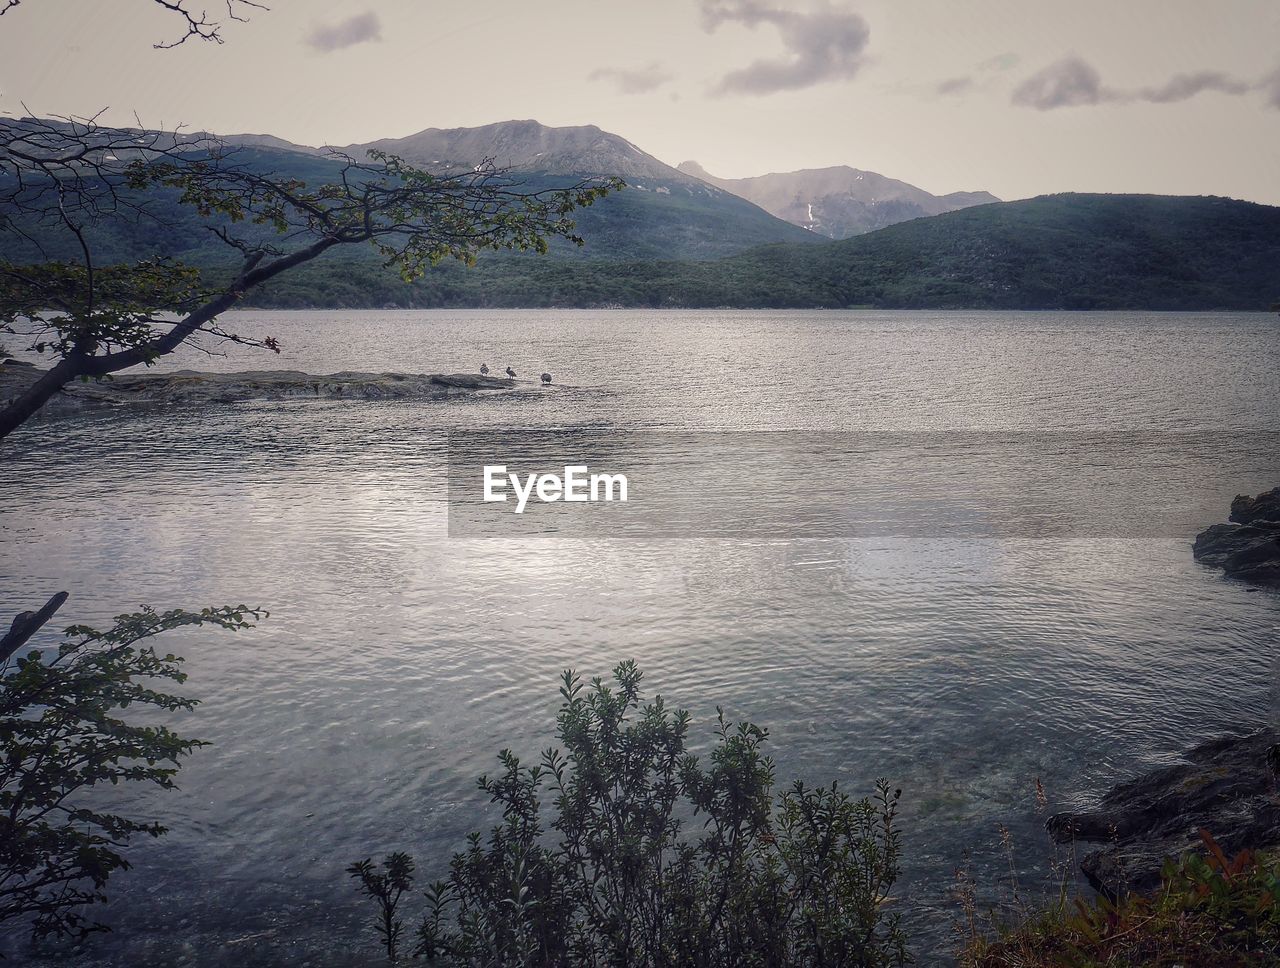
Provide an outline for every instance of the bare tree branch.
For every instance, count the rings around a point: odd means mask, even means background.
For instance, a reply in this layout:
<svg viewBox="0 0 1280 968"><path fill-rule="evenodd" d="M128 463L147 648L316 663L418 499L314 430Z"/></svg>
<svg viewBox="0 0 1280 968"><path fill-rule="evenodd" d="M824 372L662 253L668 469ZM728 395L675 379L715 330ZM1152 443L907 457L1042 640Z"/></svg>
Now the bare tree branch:
<svg viewBox="0 0 1280 968"><path fill-rule="evenodd" d="M186 33L174 42L153 44L156 49L169 49L179 46L193 37L205 41L212 41L220 45L224 42L220 32L223 21L216 19L210 20L207 12L203 10L197 15L187 8L186 0L152 0L158 5L184 18L186 23ZM225 0L228 20L247 23L248 15L240 15L237 11L249 8L264 10L269 9L264 4L247 0Z"/></svg>
<svg viewBox="0 0 1280 968"><path fill-rule="evenodd" d="M174 41L152 44L155 49L171 49L181 45L191 38L222 44L221 29L226 21L248 22L250 10L270 10L265 4L251 0L224 0L226 11L225 17L210 17L208 12L202 9L198 14L189 8L189 0L151 0L154 4L179 17L185 23L185 33ZM0 8L0 17L22 4L23 0L2 0L3 4Z"/></svg>

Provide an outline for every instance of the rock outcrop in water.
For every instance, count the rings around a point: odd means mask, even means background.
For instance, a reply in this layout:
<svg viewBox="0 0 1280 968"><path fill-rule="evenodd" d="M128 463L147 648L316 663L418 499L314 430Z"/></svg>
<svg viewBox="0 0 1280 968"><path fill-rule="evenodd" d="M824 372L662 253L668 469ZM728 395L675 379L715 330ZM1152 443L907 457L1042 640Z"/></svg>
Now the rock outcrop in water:
<svg viewBox="0 0 1280 968"><path fill-rule="evenodd" d="M1280 734L1272 727L1249 735L1224 737L1204 742L1187 753L1183 762L1117 785L1102 797L1094 811L1054 814L1045 824L1056 842L1082 841L1104 845L1084 856L1080 868L1094 889L1113 897L1132 891L1148 891L1159 886L1165 861L1191 851L1204 851L1201 830L1207 831L1228 855L1244 850L1280 849L1280 796L1277 791L1277 771L1280 767ZM1223 569L1230 576L1258 583L1280 584L1280 487L1253 497L1239 495L1232 502L1229 523L1211 526L1196 537L1193 553L1197 561Z"/></svg>
<svg viewBox="0 0 1280 968"><path fill-rule="evenodd" d="M169 373L122 374L98 381L70 384L43 408L44 412L65 412L85 407L142 403L222 403L258 399L434 399L477 390L509 389L518 385L515 380L471 374L426 374L342 372L319 376L298 371L271 370L218 373L183 370ZM0 367L0 403L14 398L46 371L26 365L8 363Z"/></svg>
<svg viewBox="0 0 1280 968"><path fill-rule="evenodd" d="M1080 867L1094 889L1114 897L1128 891L1145 891L1158 887L1164 859L1205 848L1198 831L1206 829L1229 856L1243 849L1258 850L1280 846L1280 800L1277 796L1275 767L1280 756L1280 734L1270 728L1247 736L1224 737L1200 744L1187 753L1185 763L1160 769L1119 785L1103 796L1096 810L1080 813L1064 813L1051 816L1045 825L1056 842L1084 841L1106 844L1083 857Z"/></svg>
<svg viewBox="0 0 1280 968"><path fill-rule="evenodd" d="M1194 542L1193 553L1196 560L1208 565L1222 568L1228 576L1261 584L1280 584L1280 487L1253 497L1239 495L1232 501L1229 523L1215 525L1200 533Z"/></svg>

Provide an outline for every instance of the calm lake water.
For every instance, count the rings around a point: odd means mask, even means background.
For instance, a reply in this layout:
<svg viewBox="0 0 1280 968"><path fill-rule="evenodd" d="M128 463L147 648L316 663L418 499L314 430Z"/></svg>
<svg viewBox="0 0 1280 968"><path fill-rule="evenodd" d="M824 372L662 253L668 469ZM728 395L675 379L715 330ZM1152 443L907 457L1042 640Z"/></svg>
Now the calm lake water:
<svg viewBox="0 0 1280 968"><path fill-rule="evenodd" d="M693 713L698 741L709 739L715 705L769 727L779 779L836 780L858 792L883 775L904 789L906 869L899 899L925 964L949 950L954 869L966 865L994 901L1010 878L997 827L1009 827L1023 886L1044 878L1049 857L1032 789L1041 777L1056 810L1084 804L1118 779L1169 761L1198 739L1275 720L1280 596L1229 581L1191 560L1194 532L1225 517L1231 496L1280 484L1280 325L1268 315L804 312L239 312L227 328L280 338L280 358L233 347L225 358L188 353L163 368L446 371L513 365L523 378L550 369L557 383L421 403L307 400L134 409L38 422L0 449L0 599L5 617L66 588L72 596L60 619L102 625L142 601L162 607L261 602L272 616L250 633L174 633L166 645L184 655L199 709L178 718L181 731L213 743L187 760L177 793L113 794L172 830L130 850L134 870L111 881L113 933L78 949L23 954L53 964L341 964L373 951L362 905L342 869L364 855L407 848L430 875L489 817L474 782L504 745L531 757L550 744L561 669L605 675L619 659L637 659L652 690ZM512 428L588 428L624 466L648 430L669 435L800 430L867 455L857 483L887 511L875 527L814 533L805 512L859 475L779 474L789 448L763 445L743 512L617 535L598 530L449 533L448 431L519 437ZM731 524L769 519L765 533Z"/></svg>

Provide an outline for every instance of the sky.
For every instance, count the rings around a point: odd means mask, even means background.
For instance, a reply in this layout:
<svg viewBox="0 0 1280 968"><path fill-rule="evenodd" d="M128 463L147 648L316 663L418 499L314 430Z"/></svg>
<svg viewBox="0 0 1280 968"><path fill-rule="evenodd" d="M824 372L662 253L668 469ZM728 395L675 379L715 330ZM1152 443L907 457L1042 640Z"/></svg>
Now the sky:
<svg viewBox="0 0 1280 968"><path fill-rule="evenodd" d="M903 179L935 193L985 189L1007 199L1064 191L1216 194L1280 205L1280 4L1274 0L905 0L488 0L483 4L414 0L262 0L268 8L222 26L222 44L190 40L170 50L152 47L181 37L184 25L150 0L23 0L0 17L0 113L103 116L104 121L236 133L269 133L298 143L341 145L406 135L428 127L460 127L528 117L550 125L597 124L672 165L691 158L722 178L845 164ZM187 7L223 17L223 0L188 0Z"/></svg>

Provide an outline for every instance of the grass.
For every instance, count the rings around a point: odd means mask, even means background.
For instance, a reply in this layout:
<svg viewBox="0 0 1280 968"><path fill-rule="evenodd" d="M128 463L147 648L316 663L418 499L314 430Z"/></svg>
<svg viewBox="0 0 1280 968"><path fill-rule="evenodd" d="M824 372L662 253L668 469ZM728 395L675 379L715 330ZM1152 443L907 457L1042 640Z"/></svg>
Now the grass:
<svg viewBox="0 0 1280 968"><path fill-rule="evenodd" d="M1010 916L978 916L975 885L963 871L959 873L958 893L963 914L958 962L964 968L1110 968L1138 966L1231 968L1280 964L1280 863L1275 856L1246 851L1228 858L1207 829L1199 832L1205 850L1166 861L1159 888L1148 893L1132 893L1120 898L1078 893L1073 887L1074 845L1067 859L1055 850L1052 865L1060 886L1056 898L1034 906L1021 897L1013 867L1008 831L1001 829L1001 839L1009 855L1014 895ZM1043 789L1037 780L1037 801L1041 812L1047 812Z"/></svg>

